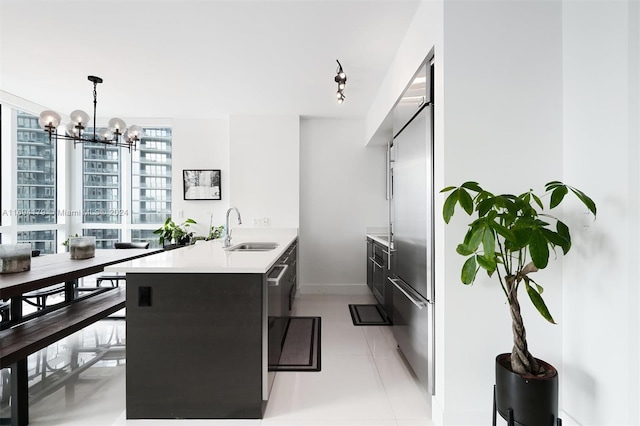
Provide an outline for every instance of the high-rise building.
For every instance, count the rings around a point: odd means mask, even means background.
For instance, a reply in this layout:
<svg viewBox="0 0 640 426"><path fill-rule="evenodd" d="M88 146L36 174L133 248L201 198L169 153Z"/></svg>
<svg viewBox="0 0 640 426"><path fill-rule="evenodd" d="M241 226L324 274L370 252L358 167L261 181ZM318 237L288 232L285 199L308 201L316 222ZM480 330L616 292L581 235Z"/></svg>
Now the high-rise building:
<svg viewBox="0 0 640 426"><path fill-rule="evenodd" d="M132 241L149 241L152 246L158 246L158 237L154 234L152 229L136 228L136 225L155 224L159 227L171 214L172 195L171 191L172 183L171 175L172 171L172 129L164 127L144 128L144 135L136 151L132 152L131 169L132 188L131 195L131 207Z"/></svg>
<svg viewBox="0 0 640 426"><path fill-rule="evenodd" d="M37 116L20 111L16 111L17 171L17 203L15 213L17 220L18 228L22 225L56 224L56 140L49 141L47 133L40 128ZM44 253L55 253L56 232L52 230L34 230L30 227L29 231L19 231L17 237L19 242L30 242L33 249L37 249Z"/></svg>

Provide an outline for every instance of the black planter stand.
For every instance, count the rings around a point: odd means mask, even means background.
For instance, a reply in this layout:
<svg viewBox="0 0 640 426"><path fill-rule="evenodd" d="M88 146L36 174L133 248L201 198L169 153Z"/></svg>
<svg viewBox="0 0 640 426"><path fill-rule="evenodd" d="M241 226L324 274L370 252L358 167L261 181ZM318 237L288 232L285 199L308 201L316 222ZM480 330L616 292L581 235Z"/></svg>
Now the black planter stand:
<svg viewBox="0 0 640 426"><path fill-rule="evenodd" d="M496 383L493 394L493 426L496 426L497 412L511 426L562 426L562 421L558 416L558 377L555 368L543 361L538 360L539 363L555 373L549 377L525 377L513 372L508 368L501 364L501 360L509 360L510 354L501 354L496 357Z"/></svg>

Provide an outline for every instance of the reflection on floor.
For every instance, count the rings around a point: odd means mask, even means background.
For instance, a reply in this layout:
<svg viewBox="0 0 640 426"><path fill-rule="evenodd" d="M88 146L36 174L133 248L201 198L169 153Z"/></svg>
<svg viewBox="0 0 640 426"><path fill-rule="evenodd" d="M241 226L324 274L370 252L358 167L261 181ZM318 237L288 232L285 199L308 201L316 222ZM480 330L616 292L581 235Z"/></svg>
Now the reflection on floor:
<svg viewBox="0 0 640 426"><path fill-rule="evenodd" d="M202 426L287 425L318 426L323 425L362 426L430 426L430 402L416 384L415 378L398 352L389 326L355 327L352 322L347 305L355 303L374 303L371 296L303 295L295 301L294 316L322 316L322 372L282 372L277 375L263 420L126 420L125 409L125 320L103 320L29 358L29 371L33 393L30 402L30 426L100 426L162 425L179 426L185 424ZM63 374L62 370L68 372L75 362L80 369L76 375Z"/></svg>

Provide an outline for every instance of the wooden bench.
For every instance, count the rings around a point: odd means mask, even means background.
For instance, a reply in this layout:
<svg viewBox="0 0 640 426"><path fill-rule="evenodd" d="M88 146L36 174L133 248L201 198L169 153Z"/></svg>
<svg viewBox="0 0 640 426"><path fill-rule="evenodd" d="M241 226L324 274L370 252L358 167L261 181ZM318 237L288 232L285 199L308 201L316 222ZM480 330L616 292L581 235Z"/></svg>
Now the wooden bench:
<svg viewBox="0 0 640 426"><path fill-rule="evenodd" d="M36 317L7 329L0 331L0 368L11 367L11 395L12 399L11 414L11 425L24 426L28 424L28 394L27 357L31 354L100 320L125 307L125 288L118 287L108 289L99 293L77 299L44 315Z"/></svg>

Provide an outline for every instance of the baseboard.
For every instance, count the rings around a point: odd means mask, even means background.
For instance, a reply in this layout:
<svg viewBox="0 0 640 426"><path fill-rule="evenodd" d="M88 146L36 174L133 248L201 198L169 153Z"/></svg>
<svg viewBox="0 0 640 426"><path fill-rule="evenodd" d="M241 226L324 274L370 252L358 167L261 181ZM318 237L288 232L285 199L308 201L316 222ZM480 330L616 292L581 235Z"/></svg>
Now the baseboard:
<svg viewBox="0 0 640 426"><path fill-rule="evenodd" d="M558 416L562 419L562 422L563 426L581 426L581 423L577 422L574 418L561 409Z"/></svg>
<svg viewBox="0 0 640 426"><path fill-rule="evenodd" d="M361 295L372 294L366 284L307 284L299 286L298 291L299 294L324 294L347 295Z"/></svg>
<svg viewBox="0 0 640 426"><path fill-rule="evenodd" d="M433 422L436 426L440 426L444 425L444 411L441 406L436 396L433 396L431 400L431 417Z"/></svg>

